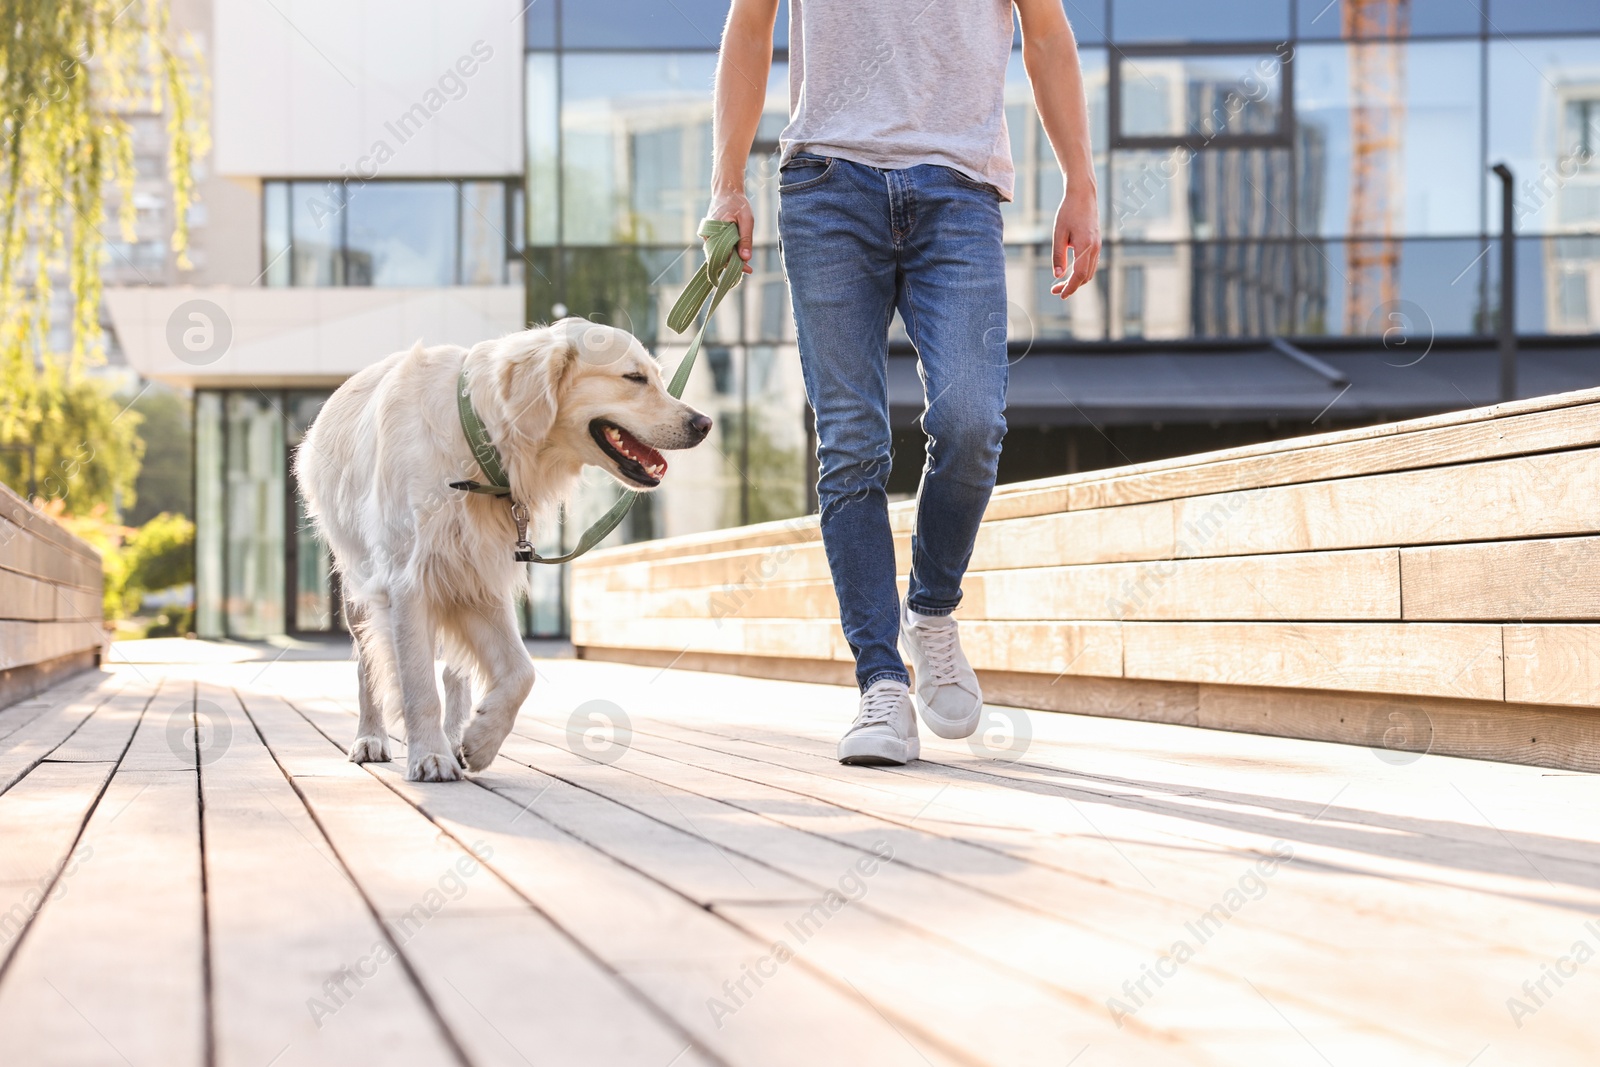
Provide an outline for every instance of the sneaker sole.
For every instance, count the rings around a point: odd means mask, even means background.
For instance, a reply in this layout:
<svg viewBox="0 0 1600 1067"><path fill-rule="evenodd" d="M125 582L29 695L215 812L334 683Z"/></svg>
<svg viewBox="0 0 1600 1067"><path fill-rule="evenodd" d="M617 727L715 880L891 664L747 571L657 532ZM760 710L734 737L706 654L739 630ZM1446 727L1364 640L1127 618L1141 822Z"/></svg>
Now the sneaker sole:
<svg viewBox="0 0 1600 1067"><path fill-rule="evenodd" d="M941 738L955 740L970 737L976 730L982 718L982 705L980 704L976 713L965 719L954 721L942 719L934 715L928 705L919 697L915 697L914 702L919 718L928 729Z"/></svg>
<svg viewBox="0 0 1600 1067"><path fill-rule="evenodd" d="M851 740L841 741L838 758L841 764L856 766L899 766L918 759L920 755L920 739L913 738L907 741L892 741L881 739Z"/></svg>

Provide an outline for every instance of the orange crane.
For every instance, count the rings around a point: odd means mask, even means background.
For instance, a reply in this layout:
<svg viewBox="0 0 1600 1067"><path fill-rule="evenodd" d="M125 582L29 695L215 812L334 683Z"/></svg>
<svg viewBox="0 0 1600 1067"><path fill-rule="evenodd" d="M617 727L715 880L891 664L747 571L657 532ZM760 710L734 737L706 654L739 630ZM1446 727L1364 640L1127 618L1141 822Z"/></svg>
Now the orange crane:
<svg viewBox="0 0 1600 1067"><path fill-rule="evenodd" d="M1355 239L1346 242L1346 285L1345 318L1347 332L1361 333L1377 312L1397 301L1401 249L1397 238L1402 222L1404 183L1402 134L1405 115L1405 38L1409 36L1410 0L1344 0L1342 14L1344 36L1352 41L1347 46L1350 88L1351 162L1348 233Z"/></svg>

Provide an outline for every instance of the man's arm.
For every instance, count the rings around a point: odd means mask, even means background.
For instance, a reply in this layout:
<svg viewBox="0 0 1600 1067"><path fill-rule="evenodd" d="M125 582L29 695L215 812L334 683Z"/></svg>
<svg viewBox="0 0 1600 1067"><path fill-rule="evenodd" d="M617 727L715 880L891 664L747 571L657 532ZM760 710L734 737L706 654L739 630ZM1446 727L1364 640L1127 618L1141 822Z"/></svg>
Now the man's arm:
<svg viewBox="0 0 1600 1067"><path fill-rule="evenodd" d="M737 222L740 234L738 249L746 273L751 273L753 215L745 191L745 168L764 107L773 50L773 29L780 0L733 0L722 38L715 79L713 135L714 151L711 197L707 218Z"/></svg>
<svg viewBox="0 0 1600 1067"><path fill-rule="evenodd" d="M1095 275L1101 243L1097 194L1086 100L1076 41L1063 10L1062 0L1014 0L1021 21L1024 63L1032 86L1041 121L1066 180L1065 194L1056 216L1053 239L1052 270L1058 281L1051 290L1065 299ZM1074 249L1072 275L1065 278L1067 247Z"/></svg>

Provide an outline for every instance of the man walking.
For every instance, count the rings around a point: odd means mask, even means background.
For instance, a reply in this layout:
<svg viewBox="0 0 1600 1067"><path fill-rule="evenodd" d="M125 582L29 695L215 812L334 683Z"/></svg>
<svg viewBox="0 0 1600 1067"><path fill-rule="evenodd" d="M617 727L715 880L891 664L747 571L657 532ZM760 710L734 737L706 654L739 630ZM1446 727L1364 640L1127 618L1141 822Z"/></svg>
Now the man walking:
<svg viewBox="0 0 1600 1067"><path fill-rule="evenodd" d="M1024 58L1041 120L1067 181L1053 236L1054 292L1064 299L1094 275L1100 242L1087 112L1076 44L1059 0L791 0L790 53L791 120L780 137L779 236L791 293L806 392L816 416L821 532L861 693L860 713L838 746L841 763L902 764L919 756L916 715L940 737L968 737L981 719L982 695L951 618L995 477L1005 425L1007 308L1000 203L1011 199L1014 175L1002 100L1016 9L1021 22ZM764 103L778 0L733 0L716 72L712 218L737 222L747 272L753 224L743 176ZM887 331L896 310L916 350L927 403L921 422L929 440L915 514L908 597L900 604L886 494L892 448L887 395ZM897 643L902 643L916 677L915 701Z"/></svg>

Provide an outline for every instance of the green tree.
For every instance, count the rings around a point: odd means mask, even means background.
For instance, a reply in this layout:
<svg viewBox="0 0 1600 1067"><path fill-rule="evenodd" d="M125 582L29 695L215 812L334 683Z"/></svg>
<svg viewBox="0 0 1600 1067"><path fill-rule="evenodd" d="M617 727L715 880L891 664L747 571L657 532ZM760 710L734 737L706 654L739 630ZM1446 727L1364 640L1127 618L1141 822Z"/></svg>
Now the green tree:
<svg viewBox="0 0 1600 1067"><path fill-rule="evenodd" d="M150 385L132 401L130 413L140 417L137 429L144 451L135 486L135 501L124 510L125 521L134 526L142 525L164 512L192 517L192 440L189 401L183 394L164 386Z"/></svg>
<svg viewBox="0 0 1600 1067"><path fill-rule="evenodd" d="M107 188L120 189L119 225L126 239L134 238L133 165L131 130L124 116L139 110L166 115L174 215L173 247L186 267L187 215L193 192L192 162L208 148L205 124L196 111L198 77L190 60L193 44L173 45L165 0L0 0L0 398L0 443L37 445L41 491L48 480L72 513L131 498L139 461L136 413L123 413L104 389L83 379L84 364L103 360L100 312ZM67 351L52 347L51 310L57 280L64 279L70 296ZM13 458L0 468L19 487L22 466Z"/></svg>

